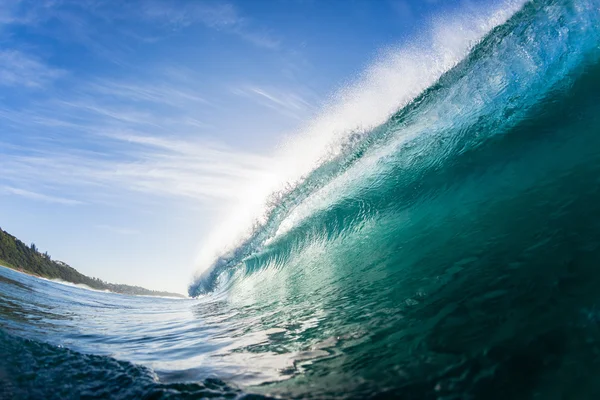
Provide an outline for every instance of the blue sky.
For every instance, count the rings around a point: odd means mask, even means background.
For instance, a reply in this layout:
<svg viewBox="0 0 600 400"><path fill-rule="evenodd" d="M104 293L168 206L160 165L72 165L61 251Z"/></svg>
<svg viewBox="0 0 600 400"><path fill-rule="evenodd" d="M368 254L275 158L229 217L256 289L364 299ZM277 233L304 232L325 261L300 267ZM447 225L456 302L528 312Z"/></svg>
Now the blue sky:
<svg viewBox="0 0 600 400"><path fill-rule="evenodd" d="M241 200L238 187L272 177L273 155L284 140L305 128L353 82L370 79L364 71L385 53L388 57L397 47L412 43L435 18L464 9L487 8L485 2L401 0L355 1L330 0L216 1L32 1L0 0L0 227L87 274L107 280L184 293L195 270L202 243ZM396 86L385 90L402 90L403 76L391 81Z"/></svg>

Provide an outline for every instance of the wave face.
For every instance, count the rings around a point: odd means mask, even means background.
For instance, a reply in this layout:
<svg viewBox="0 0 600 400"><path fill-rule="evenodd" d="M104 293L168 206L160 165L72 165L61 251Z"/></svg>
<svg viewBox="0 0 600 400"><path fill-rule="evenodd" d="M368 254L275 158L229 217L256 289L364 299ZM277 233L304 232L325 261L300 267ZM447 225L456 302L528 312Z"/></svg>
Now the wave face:
<svg viewBox="0 0 600 400"><path fill-rule="evenodd" d="M90 292L0 270L0 337L0 385L0 390L27 398L52 397L57 375L71 377L56 397L73 398L99 390L111 397L185 398L206 397L354 398L461 399L600 398L600 384L597 379L600 344L600 100L600 8L596 0L549 0L529 2L505 23L494 28L455 66L378 127L348 135L339 145L340 150L303 177L299 183L277 197L265 219L242 244L218 259L189 289L194 300L147 299Z"/></svg>

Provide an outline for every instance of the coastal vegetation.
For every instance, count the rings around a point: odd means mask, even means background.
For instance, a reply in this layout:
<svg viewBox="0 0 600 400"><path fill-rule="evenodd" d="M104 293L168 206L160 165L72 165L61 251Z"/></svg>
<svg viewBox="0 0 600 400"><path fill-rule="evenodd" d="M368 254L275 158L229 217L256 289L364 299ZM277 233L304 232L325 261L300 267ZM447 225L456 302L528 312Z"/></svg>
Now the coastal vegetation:
<svg viewBox="0 0 600 400"><path fill-rule="evenodd" d="M86 276L67 264L61 261L53 260L47 252L41 253L34 243L28 245L0 228L0 265L33 275L49 279L60 280L76 284L85 285L93 289L110 291L123 294L138 295L186 297L180 294L159 291L154 291L137 286L109 283L97 278Z"/></svg>

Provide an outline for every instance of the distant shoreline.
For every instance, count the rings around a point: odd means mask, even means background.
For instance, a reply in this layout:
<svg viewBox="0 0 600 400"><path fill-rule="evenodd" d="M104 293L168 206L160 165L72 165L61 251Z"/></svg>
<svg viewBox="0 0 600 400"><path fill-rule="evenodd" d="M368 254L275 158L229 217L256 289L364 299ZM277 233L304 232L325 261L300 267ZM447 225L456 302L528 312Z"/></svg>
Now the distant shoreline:
<svg viewBox="0 0 600 400"><path fill-rule="evenodd" d="M188 298L187 296L177 293L151 290L141 287L122 284L116 284L103 281L97 278L86 276L62 261L54 260L46 253L39 252L35 244L27 245L15 237L4 231L0 227L0 265L5 267L34 277L57 281L61 281L72 284L86 286L92 290L105 291L121 294L144 296L179 298Z"/></svg>
<svg viewBox="0 0 600 400"><path fill-rule="evenodd" d="M46 280L55 283L64 285L102 293L111 293L115 294L136 296L143 297L156 297L174 299L187 299L190 297L177 293L163 292L168 294L157 294L153 295L145 294L138 294L118 292L107 289L97 289L84 284L71 282L60 279L55 279L46 277L7 265L7 263L0 259L0 267L19 273L40 279ZM143 288L149 291L151 290Z"/></svg>
<svg viewBox="0 0 600 400"><path fill-rule="evenodd" d="M48 278L11 267L6 265L6 263L2 260L0 260L0 267L19 273L30 276L36 278L71 287L75 287L96 292L105 293L109 293L123 295L128 295L142 297L156 297L172 299L188 299L189 297L176 293L172 293L172 296L164 295L156 295L134 294L130 294L122 293L111 291L107 289L103 290L96 289L83 284L74 283L58 279L54 279Z"/></svg>

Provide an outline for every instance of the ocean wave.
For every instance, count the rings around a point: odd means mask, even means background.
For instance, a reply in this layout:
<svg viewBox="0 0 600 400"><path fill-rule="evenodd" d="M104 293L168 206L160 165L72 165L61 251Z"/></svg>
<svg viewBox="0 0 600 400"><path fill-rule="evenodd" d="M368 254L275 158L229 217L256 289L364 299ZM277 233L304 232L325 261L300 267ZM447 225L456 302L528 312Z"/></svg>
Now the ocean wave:
<svg viewBox="0 0 600 400"><path fill-rule="evenodd" d="M598 8L590 1L568 2L529 3L506 23L496 26L460 62L449 69L433 84L417 95L417 90L402 98L411 100L384 123L368 130L355 130L338 141L339 151L286 190L273 194L263 223L256 223L250 235L233 249L221 255L190 285L189 294L196 297L226 283L237 268L255 269L283 263L293 254L316 241L325 241L357 226L376 215L386 212L391 204L406 208L411 202L418 201L417 188L427 186L426 174L453 164L452 158L471 151L499 135L505 134L526 119L531 110L554 93L568 87L585 67L596 63ZM431 73L427 82L444 70L433 62L436 73ZM494 22L501 21L496 12Z"/></svg>

